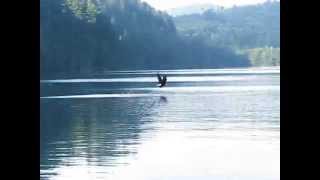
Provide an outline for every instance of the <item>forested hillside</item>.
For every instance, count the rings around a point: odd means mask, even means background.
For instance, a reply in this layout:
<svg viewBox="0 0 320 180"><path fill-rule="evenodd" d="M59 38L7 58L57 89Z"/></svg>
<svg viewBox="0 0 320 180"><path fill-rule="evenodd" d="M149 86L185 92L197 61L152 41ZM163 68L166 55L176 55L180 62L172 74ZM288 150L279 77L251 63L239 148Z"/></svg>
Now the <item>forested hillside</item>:
<svg viewBox="0 0 320 180"><path fill-rule="evenodd" d="M207 10L201 13L197 13L174 17L175 24L180 35L185 39L197 39L212 47L221 47L230 48L237 52L245 52L253 66L269 66L280 65L280 1L268 1L261 4L229 8L225 9L221 8L216 8ZM273 56L272 60L267 58ZM270 52L274 53L269 56ZM275 51L270 51L271 48Z"/></svg>
<svg viewBox="0 0 320 180"><path fill-rule="evenodd" d="M248 66L249 62L246 56L236 54L228 48L216 47L211 47L197 39L188 39L182 38L177 34L175 26L172 19L168 14L155 10L147 4L143 3L138 0L40 0L40 61L41 78L47 78L54 77L58 75L88 75L108 70L160 69L189 68L204 68Z"/></svg>
<svg viewBox="0 0 320 180"><path fill-rule="evenodd" d="M225 9L217 8L208 10L201 14L196 14L180 16L175 17L174 20L178 31L186 38L194 38L201 39L212 46L239 48L253 48L269 46L276 47L280 47L280 2L276 1L268 1L262 4L245 6L236 7Z"/></svg>

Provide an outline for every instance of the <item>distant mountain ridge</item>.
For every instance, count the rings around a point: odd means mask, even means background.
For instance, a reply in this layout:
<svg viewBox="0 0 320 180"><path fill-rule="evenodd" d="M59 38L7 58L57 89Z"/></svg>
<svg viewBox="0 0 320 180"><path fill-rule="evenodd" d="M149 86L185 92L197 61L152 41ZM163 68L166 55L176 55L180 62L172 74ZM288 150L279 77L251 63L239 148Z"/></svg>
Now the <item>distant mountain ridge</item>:
<svg viewBox="0 0 320 180"><path fill-rule="evenodd" d="M241 6L224 9L209 9L200 13L196 13L177 16L173 18L177 30L181 37L188 39L197 39L213 47L221 47L232 48L237 52L243 54L247 54L252 66L272 66L280 64L280 1L266 1L265 3L253 5Z"/></svg>
<svg viewBox="0 0 320 180"><path fill-rule="evenodd" d="M202 14L197 13L193 14L178 16L173 18L174 21L179 34L186 38L193 38L201 39L211 45L214 46L238 48L252 48L269 46L276 47L280 46L280 1L268 1L262 4L243 6L235 7L217 11L214 9L205 10Z"/></svg>
<svg viewBox="0 0 320 180"><path fill-rule="evenodd" d="M183 7L175 8L170 9L166 11L169 15L174 16L178 16L194 14L201 14L206 11L212 9L212 10L216 10L225 9L221 6L219 6L212 4L194 4L196 5L191 5Z"/></svg>

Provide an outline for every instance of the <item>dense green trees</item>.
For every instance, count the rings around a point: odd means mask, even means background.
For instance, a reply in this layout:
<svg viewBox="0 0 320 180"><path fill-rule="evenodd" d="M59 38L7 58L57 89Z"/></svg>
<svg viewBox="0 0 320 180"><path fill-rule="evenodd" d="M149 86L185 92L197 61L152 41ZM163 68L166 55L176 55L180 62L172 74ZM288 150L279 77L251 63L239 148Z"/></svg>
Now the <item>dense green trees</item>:
<svg viewBox="0 0 320 180"><path fill-rule="evenodd" d="M230 9L216 9L208 10L201 14L196 14L180 16L175 17L174 20L178 30L183 37L188 38L201 38L208 44L212 46L229 47L236 49L252 48L268 46L276 47L280 47L280 3L276 1L268 1L262 4L229 8Z"/></svg>
<svg viewBox="0 0 320 180"><path fill-rule="evenodd" d="M63 5L70 9L72 13L76 16L81 19L83 19L89 22L95 22L96 20L96 16L97 16L99 11L98 10L97 4L96 4L91 0L79 1L81 0L65 0L64 4Z"/></svg>
<svg viewBox="0 0 320 180"><path fill-rule="evenodd" d="M178 31L184 39L198 39L204 42L211 47L221 47L230 48L238 52L242 52L249 57L251 65L256 66L268 66L279 65L280 60L280 3L277 1L268 1L262 4L229 8L230 9L221 9L217 8L206 11L200 14L192 14L174 17L174 21ZM272 49L279 53L271 53L272 48L267 47L275 47ZM273 58L267 57L272 54Z"/></svg>
<svg viewBox="0 0 320 180"><path fill-rule="evenodd" d="M220 47L214 48L203 43L201 39L193 39L187 40L178 36L174 23L168 14L155 10L147 4L136 0L40 0L40 61L41 78L48 78L59 75L63 76L68 75L87 75L107 70L146 69L200 68L209 68L231 66L247 66L249 62L246 56L234 54L232 50Z"/></svg>

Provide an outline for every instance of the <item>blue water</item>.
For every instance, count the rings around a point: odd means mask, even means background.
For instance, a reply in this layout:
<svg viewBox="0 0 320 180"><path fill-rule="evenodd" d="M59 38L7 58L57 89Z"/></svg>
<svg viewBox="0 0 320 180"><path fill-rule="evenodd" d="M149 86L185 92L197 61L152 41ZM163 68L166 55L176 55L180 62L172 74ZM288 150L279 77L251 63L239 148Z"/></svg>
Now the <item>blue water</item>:
<svg viewBox="0 0 320 180"><path fill-rule="evenodd" d="M205 179L250 179L280 179L280 68L257 68L255 69L217 69L195 70L179 70L161 71L168 74L168 85L163 88L156 87L156 71L113 71L84 78L41 80L41 104L40 175L41 179L75 179L79 180L100 179L120 180L127 179L148 180Z"/></svg>

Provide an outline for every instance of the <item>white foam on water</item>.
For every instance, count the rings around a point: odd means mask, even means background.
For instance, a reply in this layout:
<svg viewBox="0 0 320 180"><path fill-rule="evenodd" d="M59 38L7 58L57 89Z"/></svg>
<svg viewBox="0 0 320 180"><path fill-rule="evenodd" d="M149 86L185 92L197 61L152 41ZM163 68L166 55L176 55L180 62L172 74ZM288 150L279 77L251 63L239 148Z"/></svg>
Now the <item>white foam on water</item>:
<svg viewBox="0 0 320 180"><path fill-rule="evenodd" d="M40 97L40 99L71 99L88 98L115 98L113 97L121 98L138 97L148 97L155 96L159 96L161 95L153 94L89 94L87 95L74 95L56 96L50 96Z"/></svg>
<svg viewBox="0 0 320 180"><path fill-rule="evenodd" d="M84 98L115 98L113 97L121 98L138 97L142 97L161 96L161 94L149 93L131 93L134 91L148 91L162 93L160 92L165 92L174 94L181 93L181 94L186 93L193 93L204 92L213 93L230 92L243 92L276 91L280 91L280 86L278 85L269 85L267 86L209 86L187 87L165 87L161 88L157 87L153 88L127 88L119 89L119 91L131 91L130 93L110 94L98 94L76 95L71 95L55 96L51 96L39 97L42 99L61 99Z"/></svg>
<svg viewBox="0 0 320 180"><path fill-rule="evenodd" d="M280 86L278 85L269 85L265 86L208 86L188 87L174 87L154 88L127 88L123 90L130 90L139 91L143 90L152 91L171 92L181 93L186 92L186 93L199 92L242 92L246 91L250 92L255 91L278 91L280 90Z"/></svg>
<svg viewBox="0 0 320 180"><path fill-rule="evenodd" d="M46 80L41 80L40 83L89 83L91 82L98 83L105 82L103 83L110 82L157 82L157 78L155 77L134 77L130 78L116 78L96 79L66 79ZM248 80L254 78L252 77L245 77L225 76L216 76L218 77L210 76L203 76L199 77L193 76L189 76L191 77L168 77L170 80L170 82L197 82L218 81L227 81Z"/></svg>

